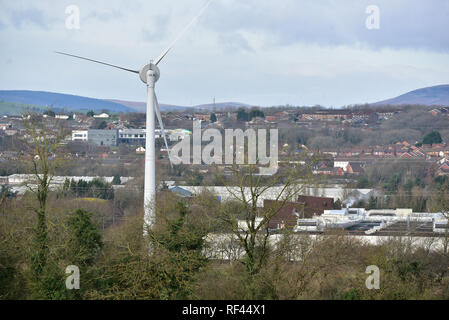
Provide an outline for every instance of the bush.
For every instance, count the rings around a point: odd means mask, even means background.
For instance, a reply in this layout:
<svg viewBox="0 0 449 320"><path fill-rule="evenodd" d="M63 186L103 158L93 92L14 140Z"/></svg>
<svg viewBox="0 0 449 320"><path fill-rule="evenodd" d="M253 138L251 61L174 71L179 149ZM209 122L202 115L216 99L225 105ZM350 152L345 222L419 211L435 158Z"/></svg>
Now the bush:
<svg viewBox="0 0 449 320"><path fill-rule="evenodd" d="M440 133L437 131L432 131L432 132L424 136L422 144L429 144L431 145L437 143L441 143L442 141L442 139Z"/></svg>
<svg viewBox="0 0 449 320"><path fill-rule="evenodd" d="M71 214L67 220L67 226L69 233L69 241L67 247L69 256L68 257L73 264L82 265L88 265L92 263L96 256L103 246L102 238L97 225L92 221L92 214L83 209L78 209Z"/></svg>
<svg viewBox="0 0 449 320"><path fill-rule="evenodd" d="M91 197L109 200L114 198L114 191L111 184L99 179L95 179L88 182L81 179L76 182L72 179L69 184L65 183L64 185L62 194L64 195L71 194L76 197Z"/></svg>

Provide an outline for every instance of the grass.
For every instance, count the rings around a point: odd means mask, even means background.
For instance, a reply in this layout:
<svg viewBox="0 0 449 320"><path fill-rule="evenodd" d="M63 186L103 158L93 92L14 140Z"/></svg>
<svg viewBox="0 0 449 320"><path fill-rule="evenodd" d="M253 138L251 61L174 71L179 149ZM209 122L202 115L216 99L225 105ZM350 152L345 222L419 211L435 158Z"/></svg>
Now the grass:
<svg viewBox="0 0 449 320"><path fill-rule="evenodd" d="M68 108L54 108L46 106L42 106L26 104L14 103L15 102L0 101L0 115L19 116L30 111L39 112L37 113L42 113L49 109L54 111L57 113L82 113L86 114L89 110L84 109ZM114 121L115 120L119 120L115 113L108 112L111 117L108 122Z"/></svg>
<svg viewBox="0 0 449 320"><path fill-rule="evenodd" d="M76 198L75 200L83 201L92 202L105 203L107 200L96 198Z"/></svg>
<svg viewBox="0 0 449 320"><path fill-rule="evenodd" d="M42 112L46 110L48 108L46 107L15 103L10 102L0 101L0 114L12 115L17 116L17 115L21 115L27 111L31 110L32 111Z"/></svg>

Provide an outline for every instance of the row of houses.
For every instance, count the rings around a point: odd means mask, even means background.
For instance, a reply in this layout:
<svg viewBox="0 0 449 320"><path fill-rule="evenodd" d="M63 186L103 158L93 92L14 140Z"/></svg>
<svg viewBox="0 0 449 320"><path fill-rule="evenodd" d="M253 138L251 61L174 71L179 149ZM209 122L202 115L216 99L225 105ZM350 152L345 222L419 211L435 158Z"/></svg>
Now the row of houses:
<svg viewBox="0 0 449 320"><path fill-rule="evenodd" d="M350 175L360 175L368 162L364 161L334 161L332 166L325 162L321 162L316 165L313 171L313 174L318 175L341 176ZM442 161L434 163L435 173L436 176L449 176L449 161L443 157Z"/></svg>
<svg viewBox="0 0 449 320"><path fill-rule="evenodd" d="M449 107L443 107L439 108L435 108L429 111L433 116L443 116L441 115L449 116Z"/></svg>
<svg viewBox="0 0 449 320"><path fill-rule="evenodd" d="M334 158L340 157L347 158L411 158L428 159L440 157L441 158L445 157L449 159L449 146L445 143L429 145L423 145L419 147L406 141L402 141L392 145L386 146L367 146L347 148L316 150L309 151L310 155L318 154L318 153L330 155Z"/></svg>
<svg viewBox="0 0 449 320"><path fill-rule="evenodd" d="M316 165L313 171L313 174L324 175L339 176L343 176L347 174L359 175L362 171L365 164L365 162L343 161L334 161L332 166L323 162Z"/></svg>
<svg viewBox="0 0 449 320"><path fill-rule="evenodd" d="M368 110L364 111L342 110L320 110L316 111L304 112L298 116L298 120L303 121L346 121L355 123L360 122L375 122L379 120L384 120L388 119L392 117L400 111L382 112L375 112Z"/></svg>

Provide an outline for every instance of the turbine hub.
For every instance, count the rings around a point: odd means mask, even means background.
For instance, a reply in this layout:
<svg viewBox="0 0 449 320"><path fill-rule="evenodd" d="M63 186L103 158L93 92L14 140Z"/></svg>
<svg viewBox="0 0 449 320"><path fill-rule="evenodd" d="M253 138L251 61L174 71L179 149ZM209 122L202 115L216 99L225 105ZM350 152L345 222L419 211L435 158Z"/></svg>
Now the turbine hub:
<svg viewBox="0 0 449 320"><path fill-rule="evenodd" d="M153 63L149 63L140 69L139 74L139 76L142 82L147 83L147 73L149 70L153 70L155 73L155 82L157 82L160 77L160 71L158 67L154 64Z"/></svg>

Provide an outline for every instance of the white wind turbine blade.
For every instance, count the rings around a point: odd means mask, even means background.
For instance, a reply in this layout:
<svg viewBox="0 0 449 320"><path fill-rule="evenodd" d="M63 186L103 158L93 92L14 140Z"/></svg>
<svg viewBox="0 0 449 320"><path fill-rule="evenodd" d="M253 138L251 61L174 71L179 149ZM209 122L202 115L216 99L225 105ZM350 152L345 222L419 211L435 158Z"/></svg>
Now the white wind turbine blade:
<svg viewBox="0 0 449 320"><path fill-rule="evenodd" d="M126 68L99 61L83 57L66 53L55 51L55 53L72 57L89 61L101 64L112 67L120 69L126 71L139 74L139 71Z"/></svg>
<svg viewBox="0 0 449 320"><path fill-rule="evenodd" d="M156 59L154 63L156 65L158 65L161 60L162 60L175 44L185 33L196 21L204 12L210 4L212 0L209 0L205 6L201 9L197 16L194 17L191 21L175 39L159 57L159 58Z"/></svg>
<svg viewBox="0 0 449 320"><path fill-rule="evenodd" d="M154 104L155 110L158 120L159 124L161 128L161 131L164 141L167 151L170 164L171 168L173 166L171 161L170 150L168 146L167 140L163 123L157 98L155 94L154 95Z"/></svg>

